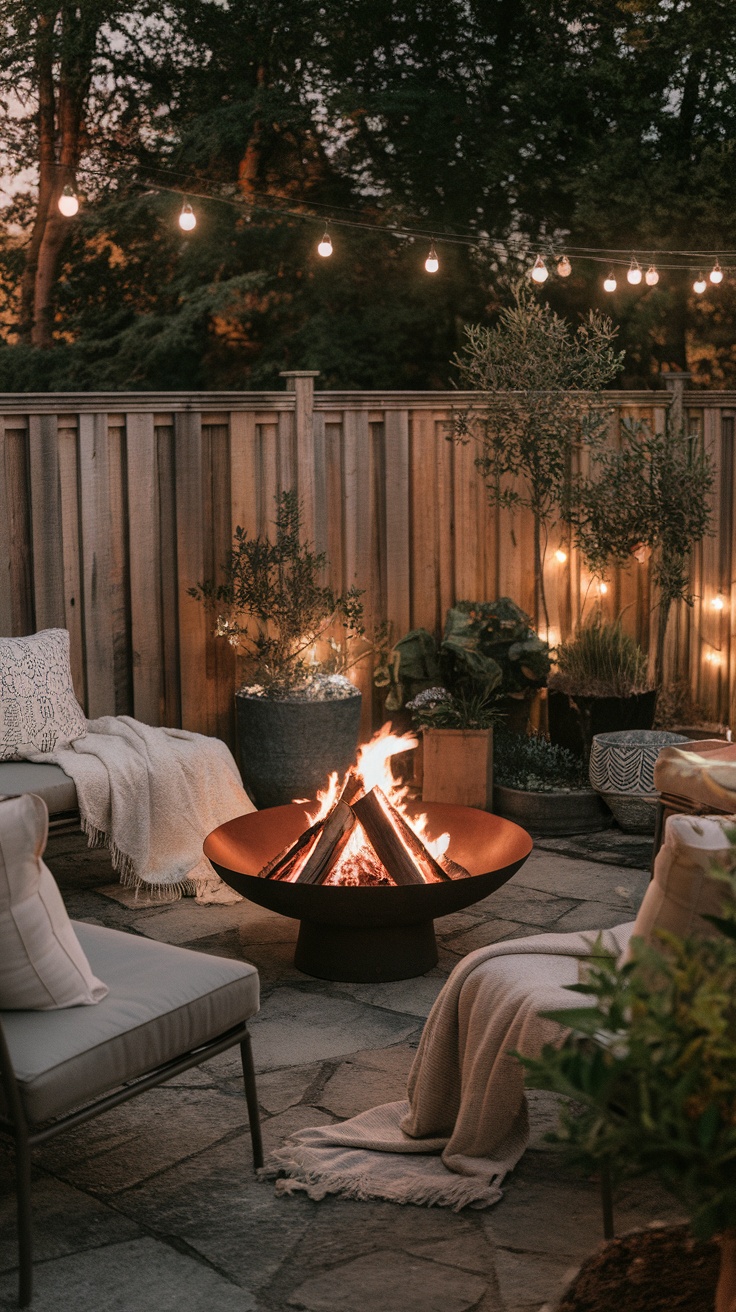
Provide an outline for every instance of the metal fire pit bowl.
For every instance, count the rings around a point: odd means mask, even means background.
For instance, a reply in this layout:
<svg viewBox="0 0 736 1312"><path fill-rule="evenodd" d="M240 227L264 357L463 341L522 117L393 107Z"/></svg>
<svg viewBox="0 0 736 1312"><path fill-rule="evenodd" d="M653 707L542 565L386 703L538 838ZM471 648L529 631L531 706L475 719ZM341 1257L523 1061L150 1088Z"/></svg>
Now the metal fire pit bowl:
<svg viewBox="0 0 736 1312"><path fill-rule="evenodd" d="M469 877L441 883L375 887L293 884L259 878L259 872L270 860L296 840L308 825L306 807L295 803L239 816L210 833L203 850L223 880L249 900L301 922L294 960L297 969L319 978L355 982L382 982L418 976L433 968L438 959L433 920L469 905L493 893L515 873L529 856L533 845L529 833L510 821L477 809L441 803L416 804L413 812L427 814L430 838L450 832L449 857L469 870Z"/></svg>

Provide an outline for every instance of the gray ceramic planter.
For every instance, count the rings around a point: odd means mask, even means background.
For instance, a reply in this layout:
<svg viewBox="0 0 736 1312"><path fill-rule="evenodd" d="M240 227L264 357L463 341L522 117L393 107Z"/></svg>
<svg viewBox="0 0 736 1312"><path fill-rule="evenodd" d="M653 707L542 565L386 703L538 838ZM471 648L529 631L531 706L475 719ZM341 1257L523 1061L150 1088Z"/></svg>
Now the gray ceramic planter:
<svg viewBox="0 0 736 1312"><path fill-rule="evenodd" d="M543 836L582 834L608 828L612 822L611 813L593 788L568 791L536 792L522 790L496 785L494 789L494 812L507 819L512 820L534 835Z"/></svg>
<svg viewBox="0 0 736 1312"><path fill-rule="evenodd" d="M596 735L593 739L589 769L591 783L611 809L619 825L627 833L649 833L654 831L658 795L654 785L654 767L661 748L689 741L683 735L663 731L626 730Z"/></svg>
<svg viewBox="0 0 736 1312"><path fill-rule="evenodd" d="M345 698L320 700L272 699L237 692L236 697L238 740L238 760L245 787L258 809L284 805L296 799L313 798L326 783L331 772L345 773L356 757L361 713L361 693L356 689L354 695Z"/></svg>

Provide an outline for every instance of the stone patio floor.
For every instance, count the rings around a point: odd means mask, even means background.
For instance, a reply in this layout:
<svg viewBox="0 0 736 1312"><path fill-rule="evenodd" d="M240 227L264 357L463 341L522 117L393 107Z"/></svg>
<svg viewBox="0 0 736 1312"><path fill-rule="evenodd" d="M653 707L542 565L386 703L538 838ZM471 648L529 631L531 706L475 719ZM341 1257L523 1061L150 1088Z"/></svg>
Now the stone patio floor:
<svg viewBox="0 0 736 1312"><path fill-rule="evenodd" d="M329 1199L317 1204L301 1195L281 1199L253 1174L237 1049L36 1150L34 1208L36 1250L34 1312L211 1312L470 1312L533 1312L553 1304L571 1273L601 1240L598 1185L565 1166L543 1135L557 1120L552 1097L533 1093L533 1145L506 1184L503 1201L487 1211L461 1211ZM161 906L119 887L104 852L87 850L81 835L56 836L46 855L73 917L205 951L252 961L261 973L262 1009L251 1025L266 1152L297 1128L347 1117L371 1105L400 1098L426 1016L448 972L466 952L492 942L552 930L598 929L633 919L648 881L643 844L608 831L596 861L578 854L574 843L536 849L511 882L484 902L437 922L441 963L421 979L377 985L327 983L303 975L291 965L298 924L245 902L232 907L199 907L189 900ZM16 1306L16 1242L10 1153L4 1146L0 1164L0 1308ZM675 1216L672 1204L652 1186L638 1182L619 1191L616 1209L617 1232Z"/></svg>

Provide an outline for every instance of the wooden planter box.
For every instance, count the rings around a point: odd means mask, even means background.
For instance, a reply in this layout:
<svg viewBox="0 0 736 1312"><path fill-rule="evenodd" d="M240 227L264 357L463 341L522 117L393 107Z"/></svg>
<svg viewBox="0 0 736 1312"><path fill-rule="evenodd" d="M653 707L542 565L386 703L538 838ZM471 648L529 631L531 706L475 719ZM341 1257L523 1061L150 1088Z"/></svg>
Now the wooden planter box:
<svg viewBox="0 0 736 1312"><path fill-rule="evenodd" d="M426 729L422 730L423 744L422 801L452 803L492 811L493 807L493 729L482 730Z"/></svg>

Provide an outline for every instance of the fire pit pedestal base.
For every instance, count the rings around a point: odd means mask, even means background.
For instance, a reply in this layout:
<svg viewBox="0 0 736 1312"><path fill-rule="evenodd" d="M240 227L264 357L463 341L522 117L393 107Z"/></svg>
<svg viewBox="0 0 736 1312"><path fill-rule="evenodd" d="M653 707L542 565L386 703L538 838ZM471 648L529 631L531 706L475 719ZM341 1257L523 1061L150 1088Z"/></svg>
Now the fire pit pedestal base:
<svg viewBox="0 0 736 1312"><path fill-rule="evenodd" d="M301 922L295 958L296 967L315 977L350 982L383 982L419 976L433 967L438 961L433 919L458 911L495 892L525 862L533 846L529 834L513 822L478 809L441 803L416 804L415 811L426 814L430 838L450 833L449 857L469 872L467 877L432 883L416 883L399 886L356 886L296 883L259 877L262 869L295 842L309 824L308 808L298 803L249 813L223 824L206 838L204 852L222 878L248 900Z"/></svg>
<svg viewBox="0 0 736 1312"><path fill-rule="evenodd" d="M439 962L433 922L429 920L413 924L362 927L326 924L302 919L293 964L303 972L318 978L344 982L375 983L411 978L425 973Z"/></svg>

